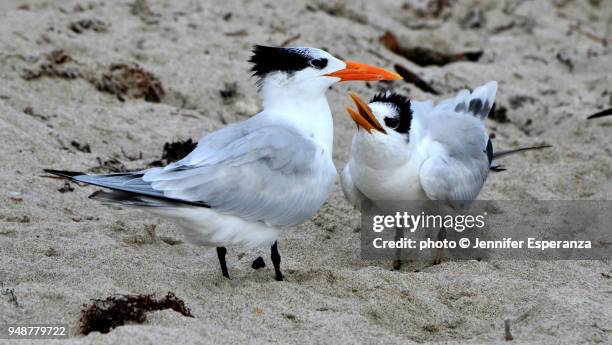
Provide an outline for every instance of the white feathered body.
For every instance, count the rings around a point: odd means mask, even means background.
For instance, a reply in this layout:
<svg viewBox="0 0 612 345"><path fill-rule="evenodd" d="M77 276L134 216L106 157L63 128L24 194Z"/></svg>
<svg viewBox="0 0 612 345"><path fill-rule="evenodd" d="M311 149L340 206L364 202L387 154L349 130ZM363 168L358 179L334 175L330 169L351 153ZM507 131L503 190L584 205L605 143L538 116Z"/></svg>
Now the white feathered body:
<svg viewBox="0 0 612 345"><path fill-rule="evenodd" d="M100 194L95 198L104 201L142 208L147 211L172 219L185 231L186 238L190 243L219 247L272 245L277 239L281 229L300 224L313 216L326 200L333 187L337 172L332 159L333 135L333 122L326 98L322 93L320 97L289 103L285 99L282 105L268 104L267 109L245 121L227 126L206 136L199 141L197 148L184 158L165 167L146 170L137 173L102 175L76 175L76 180L130 193L126 195L116 192ZM160 196L169 200L159 200Z"/></svg>
<svg viewBox="0 0 612 345"><path fill-rule="evenodd" d="M163 190L166 196L186 200L205 200L210 208L195 207L151 208L152 212L173 218L186 230L186 237L191 243L214 246L247 246L270 245L276 241L281 229L299 224L311 218L324 203L332 189L336 176L336 170L332 160L333 128L331 114L324 98L324 104L291 109L290 115L265 111L244 122L228 126L208 137L203 138L194 152L180 161L168 167L150 170L144 175L143 180L152 182L153 189ZM175 173L174 168L189 165L189 173ZM232 152L232 156L228 157L225 152ZM214 142L221 137L223 142Z"/></svg>
<svg viewBox="0 0 612 345"><path fill-rule="evenodd" d="M313 216L326 200L333 187L337 173L332 160L333 136L333 121L325 93L331 85L342 80L362 80L397 79L397 75L374 67L356 63L348 64L322 50L313 48L280 48L255 46L251 59L254 75L259 77L258 86L264 110L245 121L227 126L202 138L194 151L184 158L165 167L135 172L95 175L67 171L47 170L53 174L112 190L96 192L92 197L103 202L141 208L153 213L171 218L184 229L187 240L197 244L224 247L236 245L246 246L271 245L277 240L281 229L300 224Z"/></svg>
<svg viewBox="0 0 612 345"><path fill-rule="evenodd" d="M489 139L483 120L492 104L497 84L493 82L477 89L471 94L466 89L455 97L443 102L434 107L432 102L412 102L413 113L409 136L403 139L395 133L388 135L381 133L360 131L354 135L351 150L351 157L341 174L341 182L344 193L348 200L359 208L365 198L373 201L444 200L454 203L474 200L480 191L487 177L489 169L489 160L487 156L487 143ZM489 103L485 115L467 113L470 101L478 98ZM374 114L384 112L377 103L370 104Z"/></svg>

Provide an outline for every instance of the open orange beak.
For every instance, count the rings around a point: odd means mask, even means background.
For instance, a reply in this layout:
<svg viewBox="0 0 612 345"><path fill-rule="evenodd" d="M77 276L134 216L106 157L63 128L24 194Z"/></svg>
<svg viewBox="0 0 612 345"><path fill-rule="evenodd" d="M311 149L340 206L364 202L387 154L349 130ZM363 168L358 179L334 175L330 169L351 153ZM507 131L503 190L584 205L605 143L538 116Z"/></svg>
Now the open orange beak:
<svg viewBox="0 0 612 345"><path fill-rule="evenodd" d="M368 81L391 80L399 80L404 79L399 74L377 67L352 61L346 61L346 66L344 69L331 73L325 75L327 76L340 78L343 81L357 80Z"/></svg>
<svg viewBox="0 0 612 345"><path fill-rule="evenodd" d="M388 134L385 130L381 125L373 114L370 108L355 92L349 91L349 95L357 106L357 111L356 111L349 107L345 108L355 122L357 123L357 125L363 128L369 132L374 129L383 133Z"/></svg>

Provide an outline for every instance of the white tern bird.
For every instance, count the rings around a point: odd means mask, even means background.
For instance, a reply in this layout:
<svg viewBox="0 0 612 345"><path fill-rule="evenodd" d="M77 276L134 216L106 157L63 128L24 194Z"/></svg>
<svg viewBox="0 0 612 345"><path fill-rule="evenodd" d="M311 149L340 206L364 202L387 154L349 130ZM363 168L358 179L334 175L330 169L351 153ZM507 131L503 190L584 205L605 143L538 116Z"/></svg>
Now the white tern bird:
<svg viewBox="0 0 612 345"><path fill-rule="evenodd" d="M517 152L548 147L548 145L529 147L495 153L484 123L493 105L498 83L492 81L472 91L462 90L454 97L435 105L431 100L422 102L410 101L406 97L390 92L377 95L367 104L354 93L349 93L358 109L347 108L348 112L357 125L350 151L350 158L341 175L341 185L345 196L355 207L360 208L364 200L371 200L374 204L393 201L428 200L441 201L454 208L468 204L476 198L482 188L490 170L498 171L503 170L492 159ZM393 262L397 269L399 263Z"/></svg>
<svg viewBox="0 0 612 345"><path fill-rule="evenodd" d="M322 50L313 48L283 48L255 46L251 59L254 75L258 77L259 92L264 110L245 121L229 125L205 136L191 153L181 160L163 167L134 172L94 175L65 171L45 170L50 173L88 184L104 187L111 190L95 193L92 197L103 202L137 207L174 220L183 230L188 241L195 244L216 247L223 276L229 278L225 258L227 246L243 246L252 247L264 244L270 245L276 280L283 280L277 244L280 229L296 225L312 217L328 197L336 177L336 170L332 161L333 125L331 113L325 94L330 85L340 81L357 80L369 81L402 79L399 75L380 68L349 61L344 62Z"/></svg>

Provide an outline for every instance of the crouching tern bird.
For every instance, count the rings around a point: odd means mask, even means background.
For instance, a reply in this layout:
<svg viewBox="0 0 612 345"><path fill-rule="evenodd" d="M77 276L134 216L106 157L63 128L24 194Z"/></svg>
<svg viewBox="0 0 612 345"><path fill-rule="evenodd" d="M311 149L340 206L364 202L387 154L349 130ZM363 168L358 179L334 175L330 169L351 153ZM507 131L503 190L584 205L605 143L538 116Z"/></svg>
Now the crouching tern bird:
<svg viewBox="0 0 612 345"><path fill-rule="evenodd" d="M490 171L505 170L495 163L494 159L516 152L547 147L548 145L522 148L494 153L492 143L484 124L494 102L497 86L494 80L472 91L462 90L453 98L443 101L436 105L430 100L422 102L411 101L399 94L390 92L378 94L367 104L354 93L349 93L358 110L347 108L348 113L357 124L357 131L354 135L350 152L350 158L341 175L341 186L345 196L358 210L366 199L375 203L379 202L421 200L438 200L454 208L467 205L477 197ZM395 261L394 267L399 269L399 262Z"/></svg>
<svg viewBox="0 0 612 345"><path fill-rule="evenodd" d="M283 48L255 46L250 60L255 77L259 77L258 84L264 110L245 121L229 125L205 136L191 153L181 160L163 167L134 172L94 175L66 171L50 170L46 172L88 184L104 187L110 190L95 193L92 197L106 203L137 207L174 220L184 232L187 240L195 244L216 247L223 276L229 278L225 257L227 246L246 246L271 245L271 256L277 281L283 280L277 244L280 229L296 225L312 217L328 197L336 177L336 170L332 161L333 125L331 113L325 94L326 90L333 84L340 81L361 80L366 81L402 79L399 75L377 67L350 61L345 62L320 49L310 48Z"/></svg>

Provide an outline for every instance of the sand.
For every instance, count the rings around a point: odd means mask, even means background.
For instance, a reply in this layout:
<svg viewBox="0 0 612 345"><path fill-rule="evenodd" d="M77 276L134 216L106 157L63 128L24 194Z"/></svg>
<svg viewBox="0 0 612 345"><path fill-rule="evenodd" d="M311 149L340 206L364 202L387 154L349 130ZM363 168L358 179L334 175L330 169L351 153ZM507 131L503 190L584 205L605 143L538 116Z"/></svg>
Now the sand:
<svg viewBox="0 0 612 345"><path fill-rule="evenodd" d="M65 344L178 344L293 343L477 344L504 343L504 320L509 319L515 344L582 344L609 343L612 329L612 268L607 261L546 261L447 262L431 267L406 266L401 272L391 271L390 262L369 262L359 259L358 213L345 201L339 186L313 220L283 233L280 245L286 282L274 282L271 268L255 271L249 267L255 257L262 254L270 266L268 250L230 249L227 259L232 280L221 277L214 249L186 245L176 225L135 210L114 210L86 198L97 188L72 185L61 193L64 181L44 177L43 168L92 171L104 161L119 160L96 171L108 171L110 166L139 169L160 158L163 143L201 136L257 112L260 106L247 61L253 44L277 45L293 37L292 45L323 47L337 56L391 68L396 63L413 70L440 91L439 100L464 87L474 87L492 79L499 81L498 104L507 108L508 122L486 121L498 148L547 143L555 148L505 159L508 172L490 175L480 199L610 200L612 193L611 119L585 121L587 115L612 106L612 2L604 1L462 1L434 16L426 1L379 1L327 2L227 0L223 2L148 0L135 7L132 1L30 1L6 0L0 2L0 151L0 283L15 291L19 306L0 295L0 323L67 323L73 336ZM190 319L170 310L151 313L145 323L121 326L107 334L78 335L80 311L91 300L117 294L163 294L169 290L184 300L195 317ZM163 97L150 89L148 99L162 98L160 103L105 92L103 75L114 63L137 64L160 80L165 92ZM377 40L388 29L406 45L417 45L449 52L483 49L484 54L478 62L459 62L442 66L420 67L385 49ZM335 161L339 171L345 165L354 125L342 109L351 103L345 92L354 90L366 98L389 84L350 83L335 86L327 93L335 118ZM392 87L418 100L433 96L401 81ZM238 93L227 100L219 92L235 81ZM72 59L55 54L57 65L50 69L46 55L59 49ZM476 7L482 15L479 25L467 19ZM47 76L37 75L45 63Z"/></svg>

